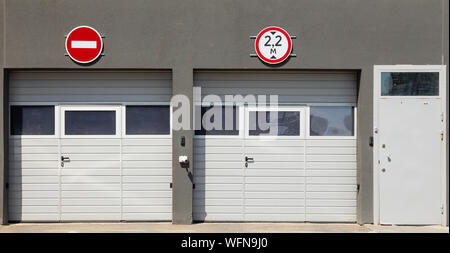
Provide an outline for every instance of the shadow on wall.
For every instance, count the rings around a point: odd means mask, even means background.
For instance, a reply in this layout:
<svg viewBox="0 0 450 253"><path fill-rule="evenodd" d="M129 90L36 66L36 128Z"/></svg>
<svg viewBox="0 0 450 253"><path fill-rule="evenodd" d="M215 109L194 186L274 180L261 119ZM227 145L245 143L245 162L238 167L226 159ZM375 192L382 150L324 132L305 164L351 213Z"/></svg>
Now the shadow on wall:
<svg viewBox="0 0 450 253"><path fill-rule="evenodd" d="M193 181L195 185L193 196L193 222L204 222L207 215L206 208L206 188L205 175L206 173L205 144L206 146L205 139L199 138L194 140L194 150L193 155L194 159L193 163L194 167L194 172Z"/></svg>
<svg viewBox="0 0 450 253"><path fill-rule="evenodd" d="M9 140L9 166L8 180L9 184L8 191L8 218L10 223L20 222L22 220L24 204L23 185L23 163L22 159L23 149L22 150L23 143L23 139L19 137Z"/></svg>
<svg viewBox="0 0 450 253"><path fill-rule="evenodd" d="M24 138L15 136L9 140L9 171L8 212L9 222L14 223L14 222L27 221L52 222L59 221L59 196L58 192L59 186L59 163L57 139L53 138Z"/></svg>

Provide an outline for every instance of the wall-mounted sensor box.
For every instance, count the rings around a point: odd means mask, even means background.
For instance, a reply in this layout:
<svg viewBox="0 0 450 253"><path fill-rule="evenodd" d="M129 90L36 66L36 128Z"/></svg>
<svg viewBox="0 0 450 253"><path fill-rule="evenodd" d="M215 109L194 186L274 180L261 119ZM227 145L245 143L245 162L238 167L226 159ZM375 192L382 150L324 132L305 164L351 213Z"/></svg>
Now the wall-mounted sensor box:
<svg viewBox="0 0 450 253"><path fill-rule="evenodd" d="M179 163L187 163L188 161L188 157L186 156L179 156Z"/></svg>

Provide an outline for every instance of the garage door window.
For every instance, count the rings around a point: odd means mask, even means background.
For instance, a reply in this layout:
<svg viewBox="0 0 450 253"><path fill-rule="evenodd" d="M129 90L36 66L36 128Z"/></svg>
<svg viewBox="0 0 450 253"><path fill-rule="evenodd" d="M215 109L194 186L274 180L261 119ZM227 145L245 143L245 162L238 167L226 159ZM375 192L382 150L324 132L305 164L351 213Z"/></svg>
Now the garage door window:
<svg viewBox="0 0 450 253"><path fill-rule="evenodd" d="M170 135L170 106L160 105L152 105L150 106L126 106L126 135Z"/></svg>
<svg viewBox="0 0 450 253"><path fill-rule="evenodd" d="M310 136L354 136L354 107L350 106L311 106L310 109Z"/></svg>
<svg viewBox="0 0 450 253"><path fill-rule="evenodd" d="M300 136L300 111L280 111L276 112L266 111L249 111L249 135L252 136L266 135L287 136ZM275 126L275 130L270 130Z"/></svg>
<svg viewBox="0 0 450 253"><path fill-rule="evenodd" d="M116 111L77 111L65 111L65 135L116 135Z"/></svg>
<svg viewBox="0 0 450 253"><path fill-rule="evenodd" d="M55 135L55 110L54 106L11 106L10 115L11 115L10 132L11 135Z"/></svg>
<svg viewBox="0 0 450 253"><path fill-rule="evenodd" d="M234 106L213 106L211 107L201 107L201 115L202 123L201 130L196 130L195 134L200 136L203 135L226 135L228 136L239 135L239 112L238 107ZM220 121L216 121L215 117L221 117Z"/></svg>

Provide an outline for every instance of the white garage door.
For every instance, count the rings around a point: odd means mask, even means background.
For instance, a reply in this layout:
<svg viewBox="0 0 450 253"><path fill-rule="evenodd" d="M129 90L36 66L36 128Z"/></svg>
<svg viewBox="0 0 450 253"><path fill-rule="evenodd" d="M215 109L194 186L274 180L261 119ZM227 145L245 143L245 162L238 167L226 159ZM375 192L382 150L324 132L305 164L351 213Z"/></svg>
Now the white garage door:
<svg viewBox="0 0 450 253"><path fill-rule="evenodd" d="M279 95L279 108L264 108L239 104L233 106L235 118L225 116L229 105L217 108L222 112L223 122L233 122L233 128L225 130L207 130L203 129L196 131L194 155L194 219L209 221L331 221L356 222L356 77L354 73L330 72L332 73L266 72L245 72L221 73L204 72L196 74L196 85L202 87L202 96L213 94L221 96L238 94ZM277 113L279 126L276 132L267 136L267 132L259 127L258 115L271 117L270 112ZM202 115L217 109L202 108Z"/></svg>
<svg viewBox="0 0 450 253"><path fill-rule="evenodd" d="M9 221L64 221L109 220L113 221L126 220L171 220L171 145L170 108L171 86L170 73L118 72L14 72L10 77L10 159L9 182Z"/></svg>

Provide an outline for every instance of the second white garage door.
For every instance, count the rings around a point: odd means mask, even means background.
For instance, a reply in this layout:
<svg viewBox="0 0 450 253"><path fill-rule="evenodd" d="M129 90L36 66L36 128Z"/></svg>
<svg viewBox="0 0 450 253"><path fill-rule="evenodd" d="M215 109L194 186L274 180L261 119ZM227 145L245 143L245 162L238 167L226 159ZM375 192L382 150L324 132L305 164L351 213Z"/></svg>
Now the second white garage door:
<svg viewBox="0 0 450 253"><path fill-rule="evenodd" d="M226 130L196 130L194 156L194 219L208 221L329 221L352 222L356 220L356 76L352 73L313 73L227 72L225 73L196 73L196 85L202 87L202 95L215 94L221 95L274 94L279 95L280 105L276 108L264 108L240 104L235 105L232 110L230 105L219 107L218 111L222 111L223 122L233 122L233 128ZM258 114L270 117L270 112L278 113L278 131L268 136L266 131L259 128ZM225 118L226 111L232 111L236 117ZM203 107L202 116L209 110L217 110Z"/></svg>

